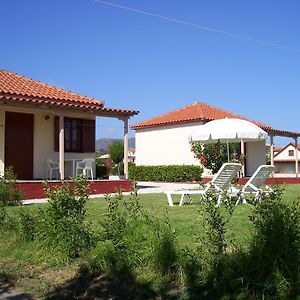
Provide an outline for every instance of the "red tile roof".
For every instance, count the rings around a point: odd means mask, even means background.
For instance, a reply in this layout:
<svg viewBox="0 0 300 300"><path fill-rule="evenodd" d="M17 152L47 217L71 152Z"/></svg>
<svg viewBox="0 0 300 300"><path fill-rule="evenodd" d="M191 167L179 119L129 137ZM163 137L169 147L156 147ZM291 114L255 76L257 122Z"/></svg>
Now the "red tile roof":
<svg viewBox="0 0 300 300"><path fill-rule="evenodd" d="M244 119L250 121L254 123L260 127L266 129L271 128L271 126L256 121L250 120L244 117L238 115L218 108L207 104L202 102L196 102L192 104L179 109L153 118L133 125L130 128L137 129L164 126L186 123L190 123L202 121L206 122L217 119L228 118L235 118Z"/></svg>
<svg viewBox="0 0 300 300"><path fill-rule="evenodd" d="M137 114L139 111L107 108L104 107L104 101L98 100L69 91L25 77L9 71L4 70L0 70L0 100L6 102L31 103L52 106L56 106L83 109L90 109L107 113L120 113L128 115Z"/></svg>

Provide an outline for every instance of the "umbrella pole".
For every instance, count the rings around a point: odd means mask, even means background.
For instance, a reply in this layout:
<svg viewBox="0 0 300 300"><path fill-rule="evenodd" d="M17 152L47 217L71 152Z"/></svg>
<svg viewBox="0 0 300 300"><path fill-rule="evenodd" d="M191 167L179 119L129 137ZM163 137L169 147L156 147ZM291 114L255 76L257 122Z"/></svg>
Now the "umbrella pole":
<svg viewBox="0 0 300 300"><path fill-rule="evenodd" d="M229 158L230 153L229 155L229 143L227 139L227 154L228 162L228 164L230 159Z"/></svg>

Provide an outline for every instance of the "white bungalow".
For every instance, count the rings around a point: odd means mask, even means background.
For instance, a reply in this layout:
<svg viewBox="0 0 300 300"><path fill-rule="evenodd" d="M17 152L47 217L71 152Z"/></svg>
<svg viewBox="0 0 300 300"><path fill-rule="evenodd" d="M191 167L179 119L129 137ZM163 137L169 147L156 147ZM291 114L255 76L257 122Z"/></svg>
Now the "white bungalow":
<svg viewBox="0 0 300 300"><path fill-rule="evenodd" d="M0 175L3 175L5 167L13 166L18 179L30 180L35 179L44 179L48 177L48 173L46 161L50 159L59 163L59 176L61 180L68 176L73 175L76 161L86 158L95 158L95 120L96 116L116 118L124 122L124 153L128 153L128 119L139 112L134 110L114 109L105 107L104 102L43 83L5 70L0 70ZM125 175L128 179L127 155L125 155Z"/></svg>
<svg viewBox="0 0 300 300"><path fill-rule="evenodd" d="M279 151L274 154L274 166L276 167L275 172L283 175L287 177L292 175L290 174L295 174L296 168L295 162L296 156L300 157L300 148L299 144L297 148L296 148L294 143L290 143L284 147L279 149ZM298 173L299 171L299 162L298 164Z"/></svg>
<svg viewBox="0 0 300 300"><path fill-rule="evenodd" d="M199 161L195 159L188 141L188 137L202 125L207 122L212 120L224 118L239 118L251 121L269 133L271 144L271 160L273 164L274 136L281 136L290 137L294 139L296 143L300 133L291 132L273 129L270 125L248 119L238 115L201 102L195 102L195 103L136 124L130 127L136 131L136 165L200 165ZM245 167L243 173L247 176L252 175L258 166L266 163L266 147L265 142L249 142L245 143L241 142L241 153L245 154L246 160Z"/></svg>

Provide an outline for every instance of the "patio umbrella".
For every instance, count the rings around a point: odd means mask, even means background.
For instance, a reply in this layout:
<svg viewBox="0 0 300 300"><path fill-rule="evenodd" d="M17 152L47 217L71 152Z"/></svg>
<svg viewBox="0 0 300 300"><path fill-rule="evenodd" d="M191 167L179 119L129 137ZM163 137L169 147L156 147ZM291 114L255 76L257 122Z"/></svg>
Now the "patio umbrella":
<svg viewBox="0 0 300 300"><path fill-rule="evenodd" d="M255 124L245 120L237 119L225 118L211 121L203 125L194 133L189 137L189 141L192 142L198 141L205 144L216 143L218 142L227 144L227 151L228 163L229 161L229 142L237 142L244 141L242 142L253 141L262 141L266 139L268 134L263 130Z"/></svg>

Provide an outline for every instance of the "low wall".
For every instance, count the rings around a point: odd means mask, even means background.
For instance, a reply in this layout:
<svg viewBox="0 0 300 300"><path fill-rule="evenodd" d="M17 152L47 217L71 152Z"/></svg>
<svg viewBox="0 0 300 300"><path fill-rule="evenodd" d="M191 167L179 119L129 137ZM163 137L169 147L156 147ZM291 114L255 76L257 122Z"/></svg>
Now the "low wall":
<svg viewBox="0 0 300 300"><path fill-rule="evenodd" d="M131 180L100 180L98 181L86 181L90 186L91 194L97 194L116 193L120 189L125 192L131 192L132 182ZM44 181L27 181L21 182L21 181L16 184L18 189L23 193L25 200L32 199L37 199L46 198L44 191ZM58 181L49 182L50 187L61 186L62 182ZM73 185L73 182L70 182L71 186Z"/></svg>

